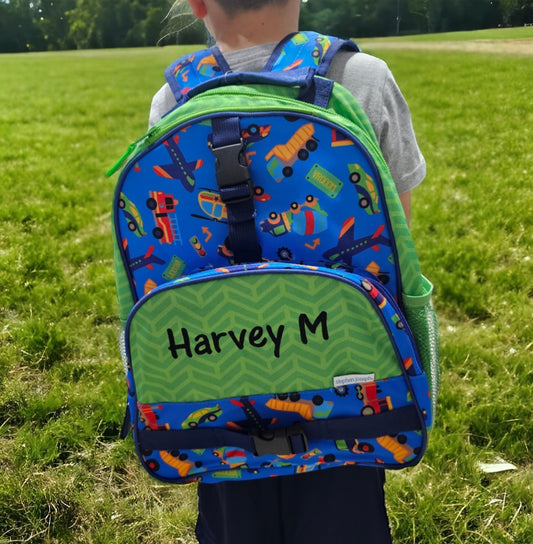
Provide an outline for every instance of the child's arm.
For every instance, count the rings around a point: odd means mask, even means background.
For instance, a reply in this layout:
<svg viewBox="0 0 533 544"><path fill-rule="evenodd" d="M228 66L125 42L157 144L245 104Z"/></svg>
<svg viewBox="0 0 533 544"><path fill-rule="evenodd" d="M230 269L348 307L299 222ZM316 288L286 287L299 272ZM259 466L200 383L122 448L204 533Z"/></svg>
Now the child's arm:
<svg viewBox="0 0 533 544"><path fill-rule="evenodd" d="M406 191L408 192L404 192L399 195L401 202L407 221L408 225L410 225L411 205L411 191Z"/></svg>

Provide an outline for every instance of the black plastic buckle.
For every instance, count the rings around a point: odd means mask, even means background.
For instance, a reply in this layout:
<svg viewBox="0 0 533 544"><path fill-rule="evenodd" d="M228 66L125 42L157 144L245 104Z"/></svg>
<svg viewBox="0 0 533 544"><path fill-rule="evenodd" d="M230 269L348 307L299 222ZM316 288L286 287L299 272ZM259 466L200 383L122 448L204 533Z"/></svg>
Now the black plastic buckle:
<svg viewBox="0 0 533 544"><path fill-rule="evenodd" d="M262 431L252 436L256 452L255 456L272 455L290 455L304 453L308 450L308 441L304 431L298 423L291 426Z"/></svg>
<svg viewBox="0 0 533 544"><path fill-rule="evenodd" d="M225 204L233 204L253 198L254 193L248 166L244 157L245 144L241 138L240 142L218 147L211 147L211 151L216 156L215 168L217 180L217 184L220 190L220 197Z"/></svg>

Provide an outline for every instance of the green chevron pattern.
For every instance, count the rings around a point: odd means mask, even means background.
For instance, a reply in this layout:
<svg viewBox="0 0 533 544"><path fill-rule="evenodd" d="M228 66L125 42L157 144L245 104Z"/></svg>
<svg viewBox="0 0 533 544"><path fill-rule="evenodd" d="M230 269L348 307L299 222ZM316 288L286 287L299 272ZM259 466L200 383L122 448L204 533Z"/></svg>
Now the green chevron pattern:
<svg viewBox="0 0 533 544"><path fill-rule="evenodd" d="M379 318L364 295L348 285L331 278L302 274L283 274L278 273L229 277L190 285L181 284L148 298L132 319L128 336L136 340L130 347L131 360L139 401L144 403L161 402L191 402L214 398L333 387L333 376L374 373L376 379L401 374L393 348ZM318 322L314 333L308 325L300 328L300 315L304 313L312 324L324 311L328 317ZM303 342L305 335L309 343ZM170 341L169 328L173 337Z"/></svg>

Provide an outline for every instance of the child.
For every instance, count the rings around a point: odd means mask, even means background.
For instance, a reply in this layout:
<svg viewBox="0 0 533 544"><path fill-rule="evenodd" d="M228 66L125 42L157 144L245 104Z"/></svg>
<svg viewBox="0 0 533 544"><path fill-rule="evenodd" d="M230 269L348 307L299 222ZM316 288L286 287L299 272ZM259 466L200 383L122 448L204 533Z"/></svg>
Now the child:
<svg viewBox="0 0 533 544"><path fill-rule="evenodd" d="M199 510L196 532L200 544L321 544L341 542L372 544L386 544L391 542L383 492L384 470L349 466L293 476L198 486ZM426 167L415 138L408 108L386 64L366 54L341 51L334 57L327 75L351 91L364 109L373 127L398 190L407 218L410 214L410 191L424 179ZM195 17L202 19L233 71L261 71L277 43L287 35L298 30L300 0L187 0ZM176 104L169 86L165 84L154 97L150 114L150 125L154 124Z"/></svg>

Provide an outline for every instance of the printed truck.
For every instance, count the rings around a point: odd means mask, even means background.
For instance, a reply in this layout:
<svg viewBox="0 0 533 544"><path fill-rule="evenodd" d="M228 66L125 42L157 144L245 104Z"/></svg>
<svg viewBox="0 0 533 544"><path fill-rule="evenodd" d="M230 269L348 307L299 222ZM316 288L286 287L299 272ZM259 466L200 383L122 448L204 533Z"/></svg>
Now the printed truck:
<svg viewBox="0 0 533 544"><path fill-rule="evenodd" d="M372 453L375 448L371 443L366 442L362 442L356 439L351 439L347 440L337 440L335 443L338 450L345 451L350 451L355 454L368 453Z"/></svg>
<svg viewBox="0 0 533 544"><path fill-rule="evenodd" d="M307 123L298 129L289 140L286 144L278 144L266 155L265 159L267 162L267 169L272 177L279 183L283 178L290 177L293 173L292 165L298 160L307 160L309 153L316 150L318 146L317 140L314 136L315 129L313 123Z"/></svg>
<svg viewBox="0 0 533 544"><path fill-rule="evenodd" d="M358 384L355 386L357 399L364 401L364 405L361 411L361 415L371 415L381 413L392 410L392 404L389 396L380 398L378 395L382 392L376 382L368 382L366 383Z"/></svg>
<svg viewBox="0 0 533 544"><path fill-rule="evenodd" d="M298 413L303 419L310 421L316 419L324 419L328 417L333 407L333 403L328 401L324 402L324 400L321 396L317 395L311 400L300 399L299 393L292 393L289 395L279 394L275 397L270 399L266 402L266 406L271 409L279 411Z"/></svg>
<svg viewBox="0 0 533 544"><path fill-rule="evenodd" d="M220 67L218 66L214 55L210 55L201 59L197 65L197 69L201 75L211 77L221 71Z"/></svg>
<svg viewBox="0 0 533 544"><path fill-rule="evenodd" d="M147 203L147 207L152 210L155 222L155 226L152 232L155 238L161 242L171 244L176 240L181 241L180 233L178 223L175 214L178 201L174 199L173 195L167 194L161 191L150 191Z"/></svg>
<svg viewBox="0 0 533 544"><path fill-rule="evenodd" d="M281 213L271 212L266 220L260 222L260 227L263 232L268 233L275 237L278 237L291 232L301 235L313 235L321 232L327 229L327 214L320 207L316 198L311 195L307 195L304 203L300 204L296 202L291 203L290 210Z"/></svg>
<svg viewBox="0 0 533 544"><path fill-rule="evenodd" d="M168 423L164 424L158 424L159 417L154 410L154 408L159 410L163 407L160 405L153 406L149 404L145 404L137 403L139 411L139 417L142 422L146 425L146 427L152 430L168 430L170 427Z"/></svg>
<svg viewBox="0 0 533 544"><path fill-rule="evenodd" d="M187 454L176 451L161 451L160 454L161 459L168 465L176 469L180 477L184 478L188 476L191 470L200 468L202 464L200 461L194 463L189 460Z"/></svg>
<svg viewBox="0 0 533 544"><path fill-rule="evenodd" d="M399 434L400 435L378 437L377 442L385 449L392 453L395 460L401 464L411 460L417 453L417 449L411 448L407 443L407 439L405 435Z"/></svg>

